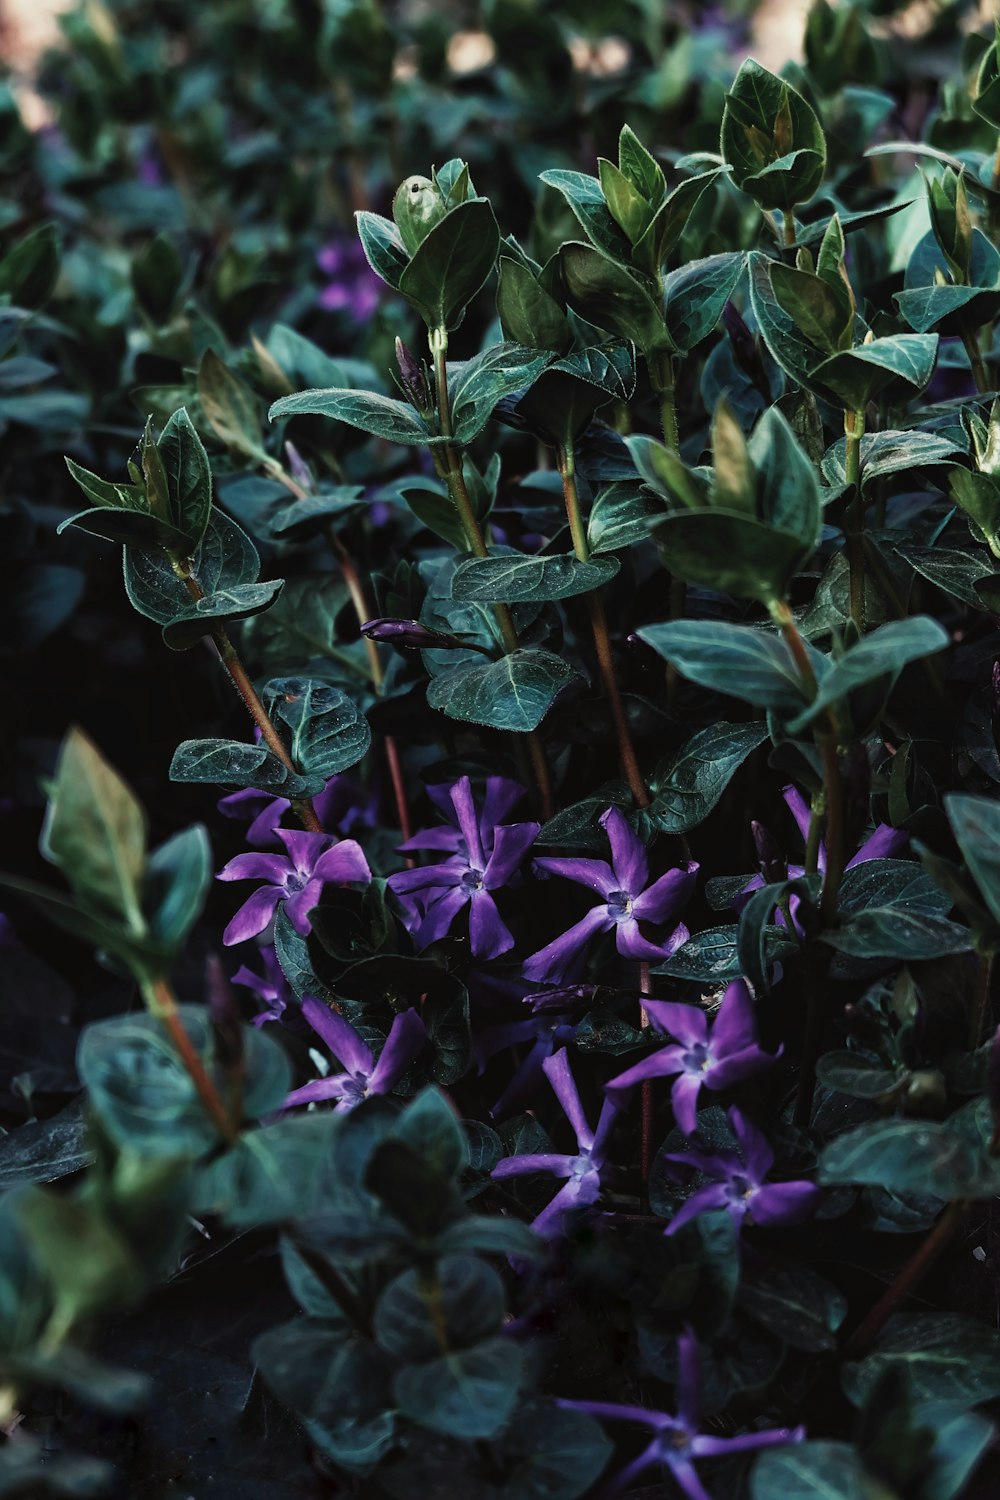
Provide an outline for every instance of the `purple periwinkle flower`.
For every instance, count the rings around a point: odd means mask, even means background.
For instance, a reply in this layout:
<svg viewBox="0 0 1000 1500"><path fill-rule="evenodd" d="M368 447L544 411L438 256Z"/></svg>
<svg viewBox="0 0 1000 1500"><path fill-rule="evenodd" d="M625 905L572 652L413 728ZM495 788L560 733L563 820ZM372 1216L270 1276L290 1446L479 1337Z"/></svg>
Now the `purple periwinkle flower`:
<svg viewBox="0 0 1000 1500"><path fill-rule="evenodd" d="M423 831L398 847L405 852L428 849L448 852L448 857L439 863L390 875L387 884L399 897L413 897L418 910L414 940L419 950L447 934L459 912L468 905L471 952L480 959L494 959L511 948L515 940L500 916L492 893L510 883L540 829L537 821L512 824L502 822L524 794L519 784L501 777L488 777L481 813L477 811L469 777L465 775L449 788L429 787L429 796L458 825Z"/></svg>
<svg viewBox="0 0 1000 1500"><path fill-rule="evenodd" d="M334 1101L335 1111L350 1111L372 1094L389 1094L422 1049L427 1039L426 1027L418 1012L412 1008L395 1016L378 1060L353 1026L343 1017L318 1000L307 997L302 1002L302 1014L344 1070L310 1082L290 1093L283 1102L285 1108L312 1103Z"/></svg>
<svg viewBox="0 0 1000 1500"><path fill-rule="evenodd" d="M573 1040L581 1024L566 1014L539 1012L528 1017L481 1027L475 1032L473 1050L479 1073L483 1072L489 1059L505 1049L520 1043L530 1043L528 1051L517 1064L504 1090L490 1112L493 1117L503 1116L531 1102L545 1062L560 1045L564 1046Z"/></svg>
<svg viewBox="0 0 1000 1500"><path fill-rule="evenodd" d="M246 965L242 965L232 976L232 983L251 990L263 1004L263 1008L252 1019L254 1025L259 1026L271 1021L280 1021L294 999L278 960L275 949L271 946L263 946L260 951L265 971L263 976L256 973Z"/></svg>
<svg viewBox="0 0 1000 1500"><path fill-rule="evenodd" d="M288 916L297 932L304 936L310 931L309 912L318 902L324 884L345 884L355 881L370 881L371 873L363 852L355 840L338 841L331 835L277 828L276 834L286 848L286 854L249 853L236 856L216 875L219 880L259 879L268 882L253 893L231 920L223 934L223 944L230 946L253 937L266 929L280 903L284 902Z"/></svg>
<svg viewBox="0 0 1000 1500"><path fill-rule="evenodd" d="M375 312L381 299L382 282L369 266L360 242L350 237L332 241L320 249L316 258L318 267L329 280L320 292L317 301L322 308L332 311L343 311L356 323L366 322Z"/></svg>
<svg viewBox="0 0 1000 1500"><path fill-rule="evenodd" d="M246 841L257 848L277 844L277 832L282 819L291 806L290 799L254 789L245 789L224 796L217 804L218 811L225 817L236 820L249 820ZM312 800L315 810L324 827L346 833L358 826L377 827L377 810L373 804L361 805L361 788L350 777L338 774L330 778L323 790Z"/></svg>
<svg viewBox="0 0 1000 1500"><path fill-rule="evenodd" d="M563 1048L543 1061L541 1065L575 1134L578 1149L576 1154L543 1153L516 1155L504 1159L493 1169L492 1176L497 1179L537 1172L543 1172L566 1180L556 1195L534 1220L532 1226L539 1234L547 1237L559 1234L564 1216L573 1209L594 1203L600 1196L607 1155L606 1148L618 1111L616 1102L608 1096L604 1100L596 1129L592 1129L588 1123L570 1067L567 1050Z"/></svg>
<svg viewBox="0 0 1000 1500"><path fill-rule="evenodd" d="M764 1430L727 1437L700 1433L700 1401L699 1358L697 1341L691 1329L685 1329L678 1339L679 1370L677 1386L677 1413L671 1414L611 1402L560 1400L561 1406L586 1412L604 1419L634 1422L651 1430L651 1440L641 1453L615 1478L610 1493L619 1493L630 1489L641 1474L652 1467L666 1467L688 1500L712 1500L695 1469L695 1460L799 1442L805 1437L805 1428Z"/></svg>
<svg viewBox="0 0 1000 1500"><path fill-rule="evenodd" d="M618 807L611 807L599 819L609 838L612 862L585 858L542 857L535 860L536 868L570 879L597 892L601 899L582 919L549 944L529 957L523 966L526 977L534 981L561 980L570 971L589 939L599 933L614 930L617 949L623 956L640 960L660 961L670 956L689 936L688 928L675 920L693 888L698 867L693 861L671 870L650 885L646 849ZM672 927L664 942L654 943L642 934L640 921Z"/></svg>
<svg viewBox="0 0 1000 1500"><path fill-rule="evenodd" d="M643 1004L655 1028L674 1037L677 1041L647 1057L607 1083L610 1090L626 1090L648 1079L677 1075L670 1095L675 1121L687 1135L697 1128L697 1100L703 1085L721 1091L772 1064L780 1054L767 1054L759 1046L754 1008L749 989L741 978L728 985L710 1031L706 1013L697 1006L644 999Z"/></svg>
<svg viewBox="0 0 1000 1500"><path fill-rule="evenodd" d="M728 1118L740 1151L722 1148L706 1151L695 1147L683 1152L665 1153L665 1159L696 1168L713 1181L692 1194L673 1217L665 1231L669 1236L701 1213L726 1209L740 1225L743 1221L765 1227L796 1224L811 1216L820 1198L820 1189L813 1183L803 1180L774 1183L766 1181L775 1160L775 1154L764 1136L737 1107L728 1110Z"/></svg>

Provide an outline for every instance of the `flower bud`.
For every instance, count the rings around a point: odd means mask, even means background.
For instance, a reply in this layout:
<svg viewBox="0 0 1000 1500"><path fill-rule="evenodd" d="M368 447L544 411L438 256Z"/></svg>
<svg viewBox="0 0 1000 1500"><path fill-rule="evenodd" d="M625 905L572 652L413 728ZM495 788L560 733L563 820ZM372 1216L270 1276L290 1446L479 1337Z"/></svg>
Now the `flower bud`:
<svg viewBox="0 0 1000 1500"><path fill-rule="evenodd" d="M406 248L412 257L429 233L444 216L447 210L444 197L436 183L430 179L420 176L410 176L400 185L394 196L392 207L393 216Z"/></svg>
<svg viewBox="0 0 1000 1500"><path fill-rule="evenodd" d="M397 336L395 340L395 353L400 376L400 385L406 397L417 412L423 417L428 418L433 415L434 408L426 375L422 365L415 357L403 340Z"/></svg>
<svg viewBox="0 0 1000 1500"><path fill-rule="evenodd" d="M364 622L360 627L361 634L371 640L390 643L398 647L418 649L481 649L461 640L456 636L426 628L419 621L384 617Z"/></svg>
<svg viewBox="0 0 1000 1500"><path fill-rule="evenodd" d="M787 863L773 837L765 826L756 820L751 820L751 827L755 848L761 872L765 881L771 885L787 879L788 875Z"/></svg>

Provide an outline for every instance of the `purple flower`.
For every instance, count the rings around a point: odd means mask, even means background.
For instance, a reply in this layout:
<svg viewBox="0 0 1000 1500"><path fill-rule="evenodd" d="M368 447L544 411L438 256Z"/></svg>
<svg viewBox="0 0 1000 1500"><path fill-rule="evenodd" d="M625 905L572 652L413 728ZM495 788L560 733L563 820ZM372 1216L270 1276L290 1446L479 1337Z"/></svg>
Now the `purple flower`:
<svg viewBox="0 0 1000 1500"><path fill-rule="evenodd" d="M599 819L610 840L612 863L583 858L538 858L535 867L562 876L597 891L602 900L581 920L548 945L530 956L524 964L524 974L534 981L561 980L572 967L587 941L598 933L614 930L618 952L629 958L658 961L670 956L690 935L686 927L675 920L693 888L698 865L690 862L670 871L649 886L648 863L644 847L619 808L611 807ZM652 943L640 931L639 920L673 926L664 943Z"/></svg>
<svg viewBox="0 0 1000 1500"><path fill-rule="evenodd" d="M503 1092L490 1111L491 1116L498 1117L516 1110L532 1099L545 1062L560 1045L564 1046L573 1040L580 1026L569 1015L554 1013L538 1013L532 1016L479 1028L474 1037L473 1050L479 1073L483 1072L489 1059L506 1048L522 1043L531 1043L528 1052L518 1063Z"/></svg>
<svg viewBox="0 0 1000 1500"><path fill-rule="evenodd" d="M471 948L476 958L493 959L511 948L515 940L501 918L492 893L510 883L539 830L537 821L512 824L501 822L524 794L519 784L501 777L488 777L482 812L477 814L469 777L465 775L450 788L430 787L429 796L458 825L423 831L398 847L405 852L422 849L449 851L448 858L439 863L390 875L387 884L399 897L413 896L419 909L414 940L419 950L447 934L459 912L468 904Z"/></svg>
<svg viewBox="0 0 1000 1500"><path fill-rule="evenodd" d="M252 853L235 856L216 876L220 880L262 879L267 883L252 894L231 920L223 935L223 945L230 946L255 936L267 928L279 903L285 902L288 916L297 932L304 937L310 930L308 913L318 902L324 883L344 884L354 881L370 881L371 872L360 846L353 840L338 841L331 835L277 828L276 833L286 849L287 855Z"/></svg>
<svg viewBox="0 0 1000 1500"><path fill-rule="evenodd" d="M555 1196L534 1220L532 1226L540 1235L551 1236L559 1233L564 1216L573 1209L594 1203L601 1194L603 1172L606 1165L606 1145L619 1109L611 1097L604 1099L596 1131L589 1126L570 1068L566 1048L543 1060L541 1065L575 1133L578 1151L570 1155L547 1153L516 1155L504 1159L493 1169L492 1177L502 1178L536 1172L543 1172L566 1180Z"/></svg>
<svg viewBox="0 0 1000 1500"><path fill-rule="evenodd" d="M866 861L893 857L907 841L908 835L905 831L895 829L886 824L879 824L847 864L847 870ZM809 805L796 787L789 785L782 789L782 795L798 827L804 841L808 842L811 813ZM734 909L740 910L751 893L765 885L765 877L758 873L742 888L733 904ZM803 866L789 863L787 872L789 879L800 878L806 873ZM826 866L826 846L821 840L818 852L818 870L824 873ZM797 897L791 896L791 908L793 916L799 903ZM777 915L778 922L784 922L780 911Z"/></svg>
<svg viewBox="0 0 1000 1500"><path fill-rule="evenodd" d="M367 321L377 309L381 298L382 283L367 263L360 241L345 238L332 241L319 250L316 259L320 270L330 279L320 292L317 300L320 306L330 311L345 311L357 324Z"/></svg>
<svg viewBox="0 0 1000 1500"><path fill-rule="evenodd" d="M702 1086L723 1090L773 1063L780 1054L768 1054L759 1047L753 1003L747 985L739 978L727 987L710 1032L706 1013L696 1006L644 999L643 1004L656 1028L677 1038L677 1042L657 1051L610 1081L606 1087L613 1090L628 1089L648 1079L677 1075L670 1097L675 1120L684 1132L691 1135L697 1127L697 1101Z"/></svg>
<svg viewBox="0 0 1000 1500"><path fill-rule="evenodd" d="M276 844L280 821L291 806L290 799L251 789L244 789L223 797L217 804L218 811L227 818L250 821L246 841L257 848ZM313 800L313 805L324 827L336 829L345 834L355 826L377 827L376 810L371 805L363 806L359 804L360 788L350 777L335 774Z"/></svg>
<svg viewBox="0 0 1000 1500"><path fill-rule="evenodd" d="M428 1037L424 1022L413 1008L395 1016L377 1063L370 1048L355 1029L340 1015L318 1000L307 997L302 1002L302 1014L345 1070L310 1082L289 1094L284 1101L285 1108L316 1102L335 1101L335 1111L350 1111L370 1095L390 1093L422 1049Z"/></svg>
<svg viewBox="0 0 1000 1500"><path fill-rule="evenodd" d="M712 1500L695 1470L694 1460L798 1442L805 1436L805 1428L764 1430L730 1437L700 1434L699 1358L697 1340L689 1328L678 1339L679 1372L677 1386L677 1414L670 1414L606 1402L559 1400L561 1406L583 1411L604 1419L630 1421L649 1428L652 1435L648 1446L616 1478L611 1493L618 1493L630 1489L641 1474L651 1467L665 1466L689 1500Z"/></svg>
<svg viewBox="0 0 1000 1500"><path fill-rule="evenodd" d="M262 977L243 964L232 976L232 983L250 989L265 1006L253 1019L253 1025L260 1026L270 1021L280 1021L294 998L272 946L265 946L260 949L265 971Z"/></svg>
<svg viewBox="0 0 1000 1500"><path fill-rule="evenodd" d="M736 1151L723 1148L707 1151L692 1148L684 1152L664 1153L665 1159L694 1167L714 1181L695 1191L672 1218L665 1231L669 1236L701 1213L724 1209L740 1224L745 1218L749 1223L765 1227L798 1223L812 1215L820 1197L820 1189L814 1184L804 1180L768 1184L766 1179L774 1163L775 1155L767 1140L737 1107L728 1110L728 1118L740 1149Z"/></svg>

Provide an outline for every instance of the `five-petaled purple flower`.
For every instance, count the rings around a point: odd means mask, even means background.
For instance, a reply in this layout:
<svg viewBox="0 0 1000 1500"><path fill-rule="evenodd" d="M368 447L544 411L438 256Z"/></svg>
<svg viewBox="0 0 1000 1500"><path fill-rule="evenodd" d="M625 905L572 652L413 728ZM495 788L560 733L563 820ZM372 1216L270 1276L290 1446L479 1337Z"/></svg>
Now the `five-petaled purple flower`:
<svg viewBox="0 0 1000 1500"><path fill-rule="evenodd" d="M599 819L609 838L612 864L597 859L540 857L535 862L537 869L564 876L597 892L602 900L580 921L526 960L522 970L531 981L560 980L568 973L590 937L614 929L618 952L629 958L657 961L667 958L690 936L687 928L676 920L693 887L698 867L693 861L669 871L649 886L648 860L642 843L618 808L612 806ZM672 925L672 930L662 944L649 941L640 930L639 921Z"/></svg>
<svg viewBox="0 0 1000 1500"><path fill-rule="evenodd" d="M576 1154L543 1153L516 1155L504 1159L493 1169L492 1177L501 1178L537 1172L543 1172L566 1180L553 1199L535 1218L532 1226L540 1235L551 1236L560 1233L562 1218L571 1210L594 1203L600 1195L607 1156L606 1148L618 1111L617 1103L610 1097L604 1098L596 1130L589 1126L569 1064L568 1053L564 1048L543 1061L542 1067L575 1133L578 1149Z"/></svg>
<svg viewBox="0 0 1000 1500"><path fill-rule="evenodd" d="M261 879L268 882L252 894L228 924L222 941L227 947L246 940L265 930L273 917L279 903L284 902L288 916L297 932L305 936L310 929L308 912L317 905L324 883L341 884L371 880L371 872L360 846L353 840L338 841L331 835L279 828L275 830L288 854L249 853L236 856L216 875L219 880Z"/></svg>
<svg viewBox="0 0 1000 1500"><path fill-rule="evenodd" d="M604 1419L635 1422L651 1430L651 1440L641 1453L616 1478L611 1492L619 1493L631 1488L639 1476L649 1468L665 1466L689 1500L712 1500L695 1469L695 1460L800 1442L805 1435L805 1428L764 1430L728 1437L700 1434L699 1354L696 1338L689 1328L678 1339L679 1369L677 1387L677 1414L669 1414L611 1402L560 1400L561 1406L583 1411Z"/></svg>
<svg viewBox="0 0 1000 1500"><path fill-rule="evenodd" d="M242 965L232 976L232 983L250 989L266 1007L252 1018L253 1024L259 1026L271 1021L280 1021L293 1001L292 993L282 970L273 946L263 946L260 951L265 971L263 976L258 975L246 965Z"/></svg>
<svg viewBox="0 0 1000 1500"><path fill-rule="evenodd" d="M448 858L439 863L390 875L387 883L398 896L413 897L419 912L414 939L419 950L447 934L457 914L468 904L471 950L477 958L494 959L511 948L515 940L500 916L492 893L510 883L539 830L538 822L509 824L502 821L524 794L519 784L501 777L488 777L482 812L477 814L469 776L462 776L451 788L428 787L429 796L458 825L423 831L399 846L404 852L423 849L448 851Z"/></svg>
<svg viewBox="0 0 1000 1500"><path fill-rule="evenodd" d="M764 1136L737 1107L728 1110L728 1119L739 1146L739 1152L723 1148L707 1151L694 1147L682 1152L664 1153L665 1159L693 1167L714 1180L691 1195L670 1221L665 1232L670 1235L701 1213L726 1209L740 1225L743 1221L765 1227L796 1224L811 1216L819 1201L821 1190L813 1183L803 1180L769 1183L766 1179L775 1161L775 1154Z"/></svg>
<svg viewBox="0 0 1000 1500"><path fill-rule="evenodd" d="M290 1093L283 1102L286 1108L317 1102L335 1101L335 1109L342 1112L353 1109L369 1095L389 1093L422 1049L427 1039L425 1025L416 1010L410 1009L395 1016L377 1063L370 1048L346 1019L318 1000L308 997L302 1001L302 1014L345 1070L310 1082Z"/></svg>
<svg viewBox="0 0 1000 1500"><path fill-rule="evenodd" d="M671 1091L671 1103L676 1122L689 1135L697 1128L697 1099L703 1085L721 1091L773 1063L781 1053L769 1054L759 1048L753 1002L744 980L734 980L727 988L710 1031L705 1011L694 1005L650 1000L642 1002L655 1027L678 1040L641 1061L608 1082L608 1089L624 1090L651 1078L678 1075Z"/></svg>

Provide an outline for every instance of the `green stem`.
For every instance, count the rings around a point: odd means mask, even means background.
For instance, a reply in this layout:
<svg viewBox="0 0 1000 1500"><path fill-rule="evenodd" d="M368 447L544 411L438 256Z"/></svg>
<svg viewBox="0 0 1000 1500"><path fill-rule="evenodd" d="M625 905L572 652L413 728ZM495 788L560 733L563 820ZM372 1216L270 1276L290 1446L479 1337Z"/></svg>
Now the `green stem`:
<svg viewBox="0 0 1000 1500"><path fill-rule="evenodd" d="M488 548L469 496L463 473L461 452L451 440L453 436L447 377L448 333L442 328L429 330L429 345L433 360L438 411L438 426L440 435L449 440L443 446L443 457L439 458L435 449L435 464L446 485L459 517L469 550L478 558L488 557ZM555 815L555 803L551 773L542 743L535 730L526 736L545 821ZM497 602L493 607L500 631L505 653L510 654L519 649L519 641L509 606Z"/></svg>
<svg viewBox="0 0 1000 1500"><path fill-rule="evenodd" d="M590 619L601 680L611 713L620 761L631 791L640 807L649 806L650 798L636 756L618 684L606 612L600 592L596 589L587 592L585 597ZM589 561L590 551L583 522L575 473L575 456L572 438L568 437L558 454L558 463L562 480L567 516L576 557L583 562Z"/></svg>
<svg viewBox="0 0 1000 1500"><path fill-rule="evenodd" d="M238 1128L227 1111L215 1086L183 1025L172 989L164 977L156 977L143 980L140 987L149 1013L162 1022L188 1075L207 1113L226 1144L230 1144L237 1138Z"/></svg>
<svg viewBox="0 0 1000 1500"><path fill-rule="evenodd" d="M863 635L865 626L865 601L864 594L865 572L863 543L865 519L865 509L860 482L861 441L864 434L865 417L862 411L847 410L843 416L846 442L845 459L845 480L853 489L845 520L845 529L850 581L850 613L859 633Z"/></svg>
<svg viewBox="0 0 1000 1500"><path fill-rule="evenodd" d="M960 333L961 340L969 358L977 390L981 394L989 392L992 387L980 347L977 331L963 326Z"/></svg>
<svg viewBox="0 0 1000 1500"><path fill-rule="evenodd" d="M807 875L817 872L822 829L825 815L825 800L821 794L817 794L811 803L809 827L806 846L804 870Z"/></svg>
<svg viewBox="0 0 1000 1500"><path fill-rule="evenodd" d="M790 248L795 245L796 235L796 229L794 213L790 208L783 212L783 238L785 247Z"/></svg>
<svg viewBox="0 0 1000 1500"><path fill-rule="evenodd" d="M969 1039L970 1049L977 1049L983 1039L984 1033L989 1030L990 1016L990 998L994 953L980 955L977 972Z"/></svg>

